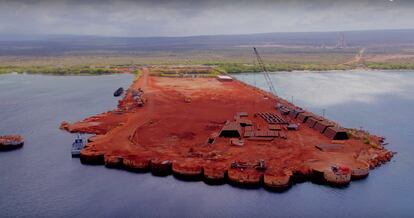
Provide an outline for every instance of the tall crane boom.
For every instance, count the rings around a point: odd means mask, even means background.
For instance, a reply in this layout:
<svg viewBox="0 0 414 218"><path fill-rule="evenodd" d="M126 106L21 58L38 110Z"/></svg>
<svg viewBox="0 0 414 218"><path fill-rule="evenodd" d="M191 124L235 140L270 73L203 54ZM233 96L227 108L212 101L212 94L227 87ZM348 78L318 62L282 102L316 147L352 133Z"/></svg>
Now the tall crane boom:
<svg viewBox="0 0 414 218"><path fill-rule="evenodd" d="M262 59L257 50L255 47L253 47L257 60L264 74L265 79L271 93L275 95L277 95L272 81Z"/></svg>

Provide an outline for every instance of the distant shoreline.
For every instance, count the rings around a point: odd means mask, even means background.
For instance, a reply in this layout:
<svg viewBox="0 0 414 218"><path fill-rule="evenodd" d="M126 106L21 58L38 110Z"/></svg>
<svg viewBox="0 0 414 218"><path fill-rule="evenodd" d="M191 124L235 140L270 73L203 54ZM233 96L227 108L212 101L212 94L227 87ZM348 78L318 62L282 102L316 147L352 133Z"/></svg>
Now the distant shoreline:
<svg viewBox="0 0 414 218"><path fill-rule="evenodd" d="M391 72L389 73L396 72L413 72L414 74L414 69L399 70L389 69L353 69L349 70L304 70L284 71L269 71L269 73L314 73L334 73L339 72L337 73L344 72L354 73L359 72ZM229 73L232 74L246 74L259 73L263 73L261 72L241 72L239 73Z"/></svg>
<svg viewBox="0 0 414 218"><path fill-rule="evenodd" d="M340 70L336 69L331 70L294 70L290 71L284 70L273 71L269 71L269 73L334 73L339 72L337 73L344 72L354 73L361 72L391 72L389 73L396 72L414 72L414 69L346 69ZM136 72L112 72L98 73L88 72L86 73L68 72L63 73L59 72L54 73L52 72L0 72L0 75L16 74L21 75L35 75L58 76L103 76L108 75L131 74L136 74ZM233 75L242 74L259 74L263 72L242 71L244 72L232 72L227 74Z"/></svg>

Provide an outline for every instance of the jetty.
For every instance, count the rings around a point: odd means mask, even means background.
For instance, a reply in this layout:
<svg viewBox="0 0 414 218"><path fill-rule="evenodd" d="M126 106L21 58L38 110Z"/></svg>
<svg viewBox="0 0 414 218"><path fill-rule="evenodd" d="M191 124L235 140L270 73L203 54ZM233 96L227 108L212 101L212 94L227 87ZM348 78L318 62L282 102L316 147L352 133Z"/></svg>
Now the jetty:
<svg viewBox="0 0 414 218"><path fill-rule="evenodd" d="M209 183L221 183L225 182L245 186L263 186L270 189L285 189L298 182L308 181L334 185L348 185L352 180L367 177L370 170L390 160L394 154L384 147L384 138L370 134L365 131L343 127L332 121L297 106L275 95L244 83L228 75L212 76L208 71L215 69L203 66L199 71L194 67L188 70L183 67L174 68L158 66L141 69L141 73L125 92L116 109L99 114L74 123L63 122L60 128L69 132L94 134L80 153L80 161L85 164L103 164L108 167L125 169L131 171L150 172L158 176L173 175L180 179L203 180Z"/></svg>

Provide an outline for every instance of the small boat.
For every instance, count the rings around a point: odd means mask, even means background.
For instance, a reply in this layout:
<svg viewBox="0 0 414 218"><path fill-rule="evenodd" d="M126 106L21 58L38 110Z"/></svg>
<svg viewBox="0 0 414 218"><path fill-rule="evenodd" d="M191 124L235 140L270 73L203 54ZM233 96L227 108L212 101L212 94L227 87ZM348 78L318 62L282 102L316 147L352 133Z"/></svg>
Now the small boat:
<svg viewBox="0 0 414 218"><path fill-rule="evenodd" d="M75 140L72 144L72 149L71 151L72 157L79 157L80 155L81 150L83 149L85 145L85 141L83 140L79 134L78 134L77 138Z"/></svg>
<svg viewBox="0 0 414 218"><path fill-rule="evenodd" d="M124 90L122 87L118 88L114 93L114 97L118 97L123 94Z"/></svg>

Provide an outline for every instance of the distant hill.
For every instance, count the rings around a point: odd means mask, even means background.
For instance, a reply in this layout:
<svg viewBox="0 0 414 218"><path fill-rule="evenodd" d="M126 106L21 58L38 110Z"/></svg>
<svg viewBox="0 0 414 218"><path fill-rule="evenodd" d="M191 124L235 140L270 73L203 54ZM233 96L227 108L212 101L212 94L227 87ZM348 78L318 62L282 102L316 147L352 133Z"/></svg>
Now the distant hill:
<svg viewBox="0 0 414 218"><path fill-rule="evenodd" d="M111 37L89 36L53 35L38 35L34 36L10 35L6 35L0 36L0 55L4 56L9 55L57 55L69 53L133 53L138 52L161 51L206 50L226 49L241 46L270 46L274 45L279 46L335 46L342 33L344 34L346 45L350 47L383 46L400 46L410 44L414 45L414 30L369 30L365 31L327 32L278 33L249 34L245 35L222 35L200 36L178 37Z"/></svg>

